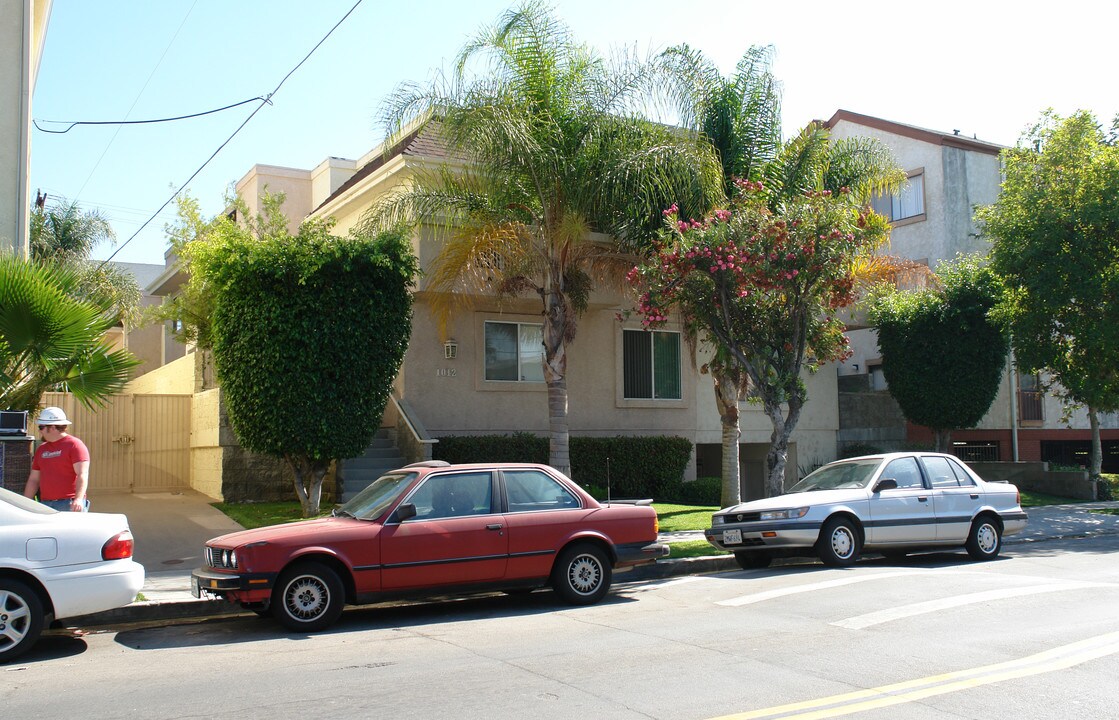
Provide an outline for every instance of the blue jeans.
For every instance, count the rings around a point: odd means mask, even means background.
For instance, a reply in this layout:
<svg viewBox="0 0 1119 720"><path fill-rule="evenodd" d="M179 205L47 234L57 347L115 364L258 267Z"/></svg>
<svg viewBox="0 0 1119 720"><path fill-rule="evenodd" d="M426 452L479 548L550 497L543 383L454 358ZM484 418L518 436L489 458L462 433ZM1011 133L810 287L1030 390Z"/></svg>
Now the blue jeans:
<svg viewBox="0 0 1119 720"><path fill-rule="evenodd" d="M41 503L58 511L70 511L72 500L70 499L62 499L60 500L40 500ZM89 500L86 498L83 502L84 504L82 512L88 512L89 506Z"/></svg>

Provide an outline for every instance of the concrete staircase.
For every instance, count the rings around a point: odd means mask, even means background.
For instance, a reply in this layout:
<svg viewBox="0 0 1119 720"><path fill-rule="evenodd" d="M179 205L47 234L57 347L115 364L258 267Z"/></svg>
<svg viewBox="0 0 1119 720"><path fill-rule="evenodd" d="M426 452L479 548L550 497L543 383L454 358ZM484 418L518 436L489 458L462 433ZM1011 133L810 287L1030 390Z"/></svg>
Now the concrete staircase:
<svg viewBox="0 0 1119 720"><path fill-rule="evenodd" d="M339 464L339 477L342 487L340 502L346 502L387 471L399 468L407 463L397 447L389 430L383 428L378 430L369 446L361 456L342 460Z"/></svg>

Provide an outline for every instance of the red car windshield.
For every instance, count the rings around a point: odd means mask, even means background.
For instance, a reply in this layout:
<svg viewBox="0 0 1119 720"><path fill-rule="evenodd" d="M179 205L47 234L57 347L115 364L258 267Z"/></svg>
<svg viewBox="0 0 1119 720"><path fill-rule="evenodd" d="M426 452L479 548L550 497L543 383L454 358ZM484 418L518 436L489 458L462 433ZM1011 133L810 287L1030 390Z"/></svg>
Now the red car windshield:
<svg viewBox="0 0 1119 720"><path fill-rule="evenodd" d="M357 519L370 520L377 519L394 503L418 475L414 471L405 473L390 473L382 476L368 486L340 508L336 514L341 515L348 515Z"/></svg>

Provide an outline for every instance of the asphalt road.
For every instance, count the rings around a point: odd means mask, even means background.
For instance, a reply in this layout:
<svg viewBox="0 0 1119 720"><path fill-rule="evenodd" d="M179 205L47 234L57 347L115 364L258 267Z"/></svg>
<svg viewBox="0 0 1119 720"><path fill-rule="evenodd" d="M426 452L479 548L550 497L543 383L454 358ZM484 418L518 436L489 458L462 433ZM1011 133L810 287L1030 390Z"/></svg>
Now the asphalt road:
<svg viewBox="0 0 1119 720"><path fill-rule="evenodd" d="M53 631L17 663L0 667L0 708L11 718L294 718L321 717L604 719L819 718L850 716L862 718L1119 718L1113 690L1119 666L1119 537L1107 536L1035 543L1004 548L1004 557L992 563L971 563L964 552L920 555L895 563L870 558L847 570L827 569L816 563L618 585L606 602L585 609L562 606L550 592L350 609L330 632L309 636L290 636L270 620L244 617L153 626L102 627L87 634Z"/></svg>

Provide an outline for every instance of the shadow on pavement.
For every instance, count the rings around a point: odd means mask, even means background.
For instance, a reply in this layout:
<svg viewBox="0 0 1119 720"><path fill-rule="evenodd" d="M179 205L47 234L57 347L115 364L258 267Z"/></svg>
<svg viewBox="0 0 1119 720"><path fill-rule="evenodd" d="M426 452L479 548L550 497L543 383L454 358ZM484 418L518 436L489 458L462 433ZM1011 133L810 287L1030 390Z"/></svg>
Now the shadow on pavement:
<svg viewBox="0 0 1119 720"><path fill-rule="evenodd" d="M416 627L477 620L521 617L560 611L577 612L585 608L566 605L552 591L541 591L511 595L495 594L457 598L436 598L420 601L348 606L337 623L321 633L304 634L287 631L271 617L259 617L250 614L171 625L150 623L140 627L122 627L117 633L115 642L136 650L148 650L237 644L282 639L297 641L322 636L372 630L400 630ZM635 600L613 592L595 606L629 603Z"/></svg>
<svg viewBox="0 0 1119 720"><path fill-rule="evenodd" d="M56 660L80 655L88 650L88 645L82 637L70 630L64 629L45 631L27 652L9 663L6 667Z"/></svg>

